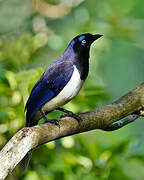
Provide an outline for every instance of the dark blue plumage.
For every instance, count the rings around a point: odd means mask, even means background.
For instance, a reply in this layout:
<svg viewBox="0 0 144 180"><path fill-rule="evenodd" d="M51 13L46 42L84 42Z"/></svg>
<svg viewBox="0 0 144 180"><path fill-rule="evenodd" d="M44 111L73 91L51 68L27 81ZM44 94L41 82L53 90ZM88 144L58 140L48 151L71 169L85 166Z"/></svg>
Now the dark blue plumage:
<svg viewBox="0 0 144 180"><path fill-rule="evenodd" d="M75 75L75 80L77 76L80 76L80 80L77 80L72 82L73 84L78 83L82 83L86 78L88 74L89 68L89 51L91 43L102 36L98 34L94 35L88 33L86 34L78 35L71 41L66 49L62 55L54 62L48 67L34 87L26 104L26 126L31 126L36 125L39 119L43 116L49 112L50 112L58 107L57 103L58 104L62 105L66 103L74 97L79 91L82 85L78 86L77 84L74 90L73 87L74 86L70 85L68 87L70 86L70 91L76 91L75 93L71 92L71 94L65 90L72 98L66 99L68 98L64 97L61 103L53 102L57 104L52 108L43 109L43 106L48 102L49 102L55 98L63 90L68 83L70 84L70 80L74 78L74 73ZM73 71L75 66L77 70ZM78 74L76 74L77 72L78 70ZM70 95L73 94L75 95ZM62 95L65 96L67 95ZM72 77L73 74L73 78Z"/></svg>

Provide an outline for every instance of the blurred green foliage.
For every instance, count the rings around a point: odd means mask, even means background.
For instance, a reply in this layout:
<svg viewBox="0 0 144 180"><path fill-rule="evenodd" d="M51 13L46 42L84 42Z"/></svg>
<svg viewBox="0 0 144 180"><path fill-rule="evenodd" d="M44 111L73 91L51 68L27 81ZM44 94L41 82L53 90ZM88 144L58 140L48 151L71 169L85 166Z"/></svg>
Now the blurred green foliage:
<svg viewBox="0 0 144 180"><path fill-rule="evenodd" d="M78 6L73 8L71 12L65 17L58 19L52 19L41 17L33 10L29 1L7 0L8 1L1 0L0 3L0 98L0 147L2 148L7 141L21 128L25 125L24 105L33 86L39 78L46 67L61 54L69 42L75 35L86 32L96 33L100 33L104 34L103 38L93 44L91 49L90 68L89 76L84 87L76 98L64 107L77 113L86 111L111 102L125 93L143 81L144 73L143 69L144 49L144 38L143 33L144 25L143 20L144 16L143 9L144 2L140 0L123 0L119 1L111 0L93 0L85 1ZM144 179L144 164L143 121L136 121L136 122L117 131L109 133L98 130L81 134L66 138L40 146L34 152L28 169L25 173L21 173L17 167L6 180L68 180L76 179L93 180L139 180ZM48 116L52 117L59 117L59 113L55 111ZM50 1L56 4L61 1Z"/></svg>

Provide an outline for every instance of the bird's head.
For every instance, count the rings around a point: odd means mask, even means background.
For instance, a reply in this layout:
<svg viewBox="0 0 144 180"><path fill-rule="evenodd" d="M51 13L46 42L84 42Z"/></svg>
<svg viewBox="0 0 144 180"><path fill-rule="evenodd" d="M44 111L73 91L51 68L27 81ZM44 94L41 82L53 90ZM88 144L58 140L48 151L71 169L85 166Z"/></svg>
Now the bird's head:
<svg viewBox="0 0 144 180"><path fill-rule="evenodd" d="M73 39L70 43L70 47L71 45L76 52L80 52L87 51L88 49L88 52L91 45L95 40L99 39L102 35L100 34L95 34L93 35L89 33L85 33L87 34L81 34L77 36L74 38Z"/></svg>

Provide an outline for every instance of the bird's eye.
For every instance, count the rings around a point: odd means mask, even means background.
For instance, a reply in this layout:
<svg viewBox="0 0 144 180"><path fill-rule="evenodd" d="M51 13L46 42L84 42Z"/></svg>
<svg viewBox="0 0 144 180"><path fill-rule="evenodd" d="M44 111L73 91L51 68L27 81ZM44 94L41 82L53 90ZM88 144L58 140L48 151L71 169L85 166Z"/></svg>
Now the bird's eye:
<svg viewBox="0 0 144 180"><path fill-rule="evenodd" d="M84 43L85 45L86 41L85 39L81 41L83 42L81 43Z"/></svg>

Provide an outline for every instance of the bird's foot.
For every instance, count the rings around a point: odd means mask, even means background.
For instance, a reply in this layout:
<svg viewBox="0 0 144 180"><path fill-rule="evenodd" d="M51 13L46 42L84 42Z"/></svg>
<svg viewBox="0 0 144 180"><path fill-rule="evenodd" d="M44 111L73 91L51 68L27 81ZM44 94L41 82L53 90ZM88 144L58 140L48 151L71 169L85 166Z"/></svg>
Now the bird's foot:
<svg viewBox="0 0 144 180"><path fill-rule="evenodd" d="M70 111L71 112L69 112L65 114L61 115L61 118L68 117L72 117L76 119L78 121L79 125L81 124L82 120L80 116L76 114L74 114L74 113Z"/></svg>
<svg viewBox="0 0 144 180"><path fill-rule="evenodd" d="M46 121L43 123L48 123L48 122L56 125L60 127L59 120L53 119L47 119L49 118L43 120Z"/></svg>
<svg viewBox="0 0 144 180"><path fill-rule="evenodd" d="M64 109L60 107L58 107L57 110L61 111L65 113L67 113L62 115L61 114L61 118L68 117L72 117L76 119L78 121L79 125L81 124L82 120L80 116L76 114L75 114L71 111Z"/></svg>
<svg viewBox="0 0 144 180"><path fill-rule="evenodd" d="M45 114L45 113L41 108L40 111L44 120L44 123L47 123L48 122L56 125L60 127L59 122L58 120L54 119L48 119Z"/></svg>

